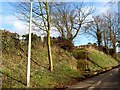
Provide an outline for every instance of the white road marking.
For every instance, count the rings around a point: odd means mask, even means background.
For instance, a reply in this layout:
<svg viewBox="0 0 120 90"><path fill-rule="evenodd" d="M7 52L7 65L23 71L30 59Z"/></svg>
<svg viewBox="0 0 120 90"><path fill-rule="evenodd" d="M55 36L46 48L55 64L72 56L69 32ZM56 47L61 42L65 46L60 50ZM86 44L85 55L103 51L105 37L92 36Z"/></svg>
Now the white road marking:
<svg viewBox="0 0 120 90"><path fill-rule="evenodd" d="M117 67L116 71L120 70L118 69Z"/></svg>
<svg viewBox="0 0 120 90"><path fill-rule="evenodd" d="M98 81L98 83L96 85L98 86L101 82L102 81Z"/></svg>
<svg viewBox="0 0 120 90"><path fill-rule="evenodd" d="M113 73L110 73L110 77L112 74Z"/></svg>
<svg viewBox="0 0 120 90"><path fill-rule="evenodd" d="M97 86L106 78L113 75L112 74L111 72L110 74L109 74L105 77L100 80L96 83L92 85L92 86L87 89L90 90L91 90Z"/></svg>

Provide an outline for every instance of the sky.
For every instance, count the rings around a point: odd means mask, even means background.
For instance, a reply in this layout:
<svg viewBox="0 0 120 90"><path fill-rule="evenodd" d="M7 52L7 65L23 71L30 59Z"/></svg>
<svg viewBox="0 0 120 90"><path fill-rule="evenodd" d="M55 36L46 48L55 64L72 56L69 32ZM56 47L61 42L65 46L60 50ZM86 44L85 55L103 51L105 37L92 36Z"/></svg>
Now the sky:
<svg viewBox="0 0 120 90"><path fill-rule="evenodd" d="M5 29L11 32L15 32L21 35L26 34L28 33L29 27L25 25L25 23L19 20L12 14L11 15L11 11L15 11L16 9L10 6L11 5L7 2L11 2L15 3L17 1L15 0L0 0L0 29L4 29L3 30ZM96 9L94 13L94 15L96 15L104 13L108 10L110 10L116 6L112 6L107 3L112 0L71 0L75 2L78 1L90 2L94 3L94 6ZM85 35L78 35L74 40L74 44L75 46L84 45L88 43L88 42L95 43L96 43L96 39L95 39L91 37L89 37ZM51 32L51 36L54 36L56 37L60 34L58 32L52 31ZM23 1L27 1L29 0L21 0ZM37 32L38 35L41 32ZM65 0L68 1L72 1L70 0ZM20 1L22 1L20 0L18 0Z"/></svg>

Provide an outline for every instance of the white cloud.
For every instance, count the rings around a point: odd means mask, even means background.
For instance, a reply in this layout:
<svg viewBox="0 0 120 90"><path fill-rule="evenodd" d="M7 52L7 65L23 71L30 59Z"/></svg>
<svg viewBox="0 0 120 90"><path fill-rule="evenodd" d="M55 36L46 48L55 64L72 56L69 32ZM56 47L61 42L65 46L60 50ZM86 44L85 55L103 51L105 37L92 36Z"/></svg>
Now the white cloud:
<svg viewBox="0 0 120 90"><path fill-rule="evenodd" d="M64 2L110 2L110 1L115 1L115 0L64 0L64 1L63 0L59 0ZM55 0L54 0L55 1ZM56 0L57 1L57 0Z"/></svg>
<svg viewBox="0 0 120 90"><path fill-rule="evenodd" d="M3 21L2 24L4 25L4 29L8 29L9 31L18 33L19 34L24 34L28 33L28 28L22 21L18 20L15 16L11 15L7 15L9 16L1 16L3 17ZM0 20L1 20L1 19L0 18ZM0 21L0 23L1 23L1 22ZM3 28L3 27L2 26L2 28Z"/></svg>
<svg viewBox="0 0 120 90"><path fill-rule="evenodd" d="M48 2L108 2L112 0L110 0L48 0ZM0 2L30 2L30 0L1 0ZM44 0L39 0L41 2L46 1ZM35 1L33 2L38 2L38 0L33 0Z"/></svg>
<svg viewBox="0 0 120 90"><path fill-rule="evenodd" d="M99 10L99 14L104 13L109 10L110 10L110 7L104 6L106 7L101 7L97 10Z"/></svg>
<svg viewBox="0 0 120 90"><path fill-rule="evenodd" d="M0 15L0 29L2 26L2 15Z"/></svg>
<svg viewBox="0 0 120 90"><path fill-rule="evenodd" d="M89 2L112 2L110 1L114 2L112 1L118 1L116 0L79 0L77 1Z"/></svg>
<svg viewBox="0 0 120 90"><path fill-rule="evenodd" d="M109 2L113 0L95 0L93 1L100 2Z"/></svg>
<svg viewBox="0 0 120 90"><path fill-rule="evenodd" d="M15 32L20 34L24 34L28 33L28 27L22 23L22 22L18 20L19 21L14 21L13 24L13 28Z"/></svg>
<svg viewBox="0 0 120 90"><path fill-rule="evenodd" d="M17 18L15 16L11 15L7 16L3 16L3 24L5 24L12 25L15 20L16 22Z"/></svg>
<svg viewBox="0 0 120 90"><path fill-rule="evenodd" d="M55 27L52 27L50 33L51 38L52 37L56 37L60 36L60 34Z"/></svg>
<svg viewBox="0 0 120 90"><path fill-rule="evenodd" d="M15 32L21 35L26 34L27 34L29 30L29 26L25 26L27 25L23 22L19 20L14 16L12 15L8 15L10 16L4 16L4 20L3 24L5 25L7 25L3 28L9 30L11 32ZM51 29L51 33L50 31L51 35L51 37L58 37L59 36L59 32L57 31L56 30L53 26ZM34 30L39 30L39 28L35 27L33 29L32 27L32 32L37 33L35 34L40 35L44 32L42 31L41 30L37 32L37 31ZM0 21L1 21L1 17L2 18L0 15ZM10 25L11 28L9 28ZM45 33L44 35L46 35ZM33 26L34 26L34 25L33 24ZM1 22L0 22L0 23L1 23Z"/></svg>

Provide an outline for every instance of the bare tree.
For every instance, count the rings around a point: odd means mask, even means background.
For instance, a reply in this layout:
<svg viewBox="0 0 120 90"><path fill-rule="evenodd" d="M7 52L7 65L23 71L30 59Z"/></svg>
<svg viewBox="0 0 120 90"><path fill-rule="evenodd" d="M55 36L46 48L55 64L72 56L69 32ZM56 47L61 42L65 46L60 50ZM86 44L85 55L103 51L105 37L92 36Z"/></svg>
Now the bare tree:
<svg viewBox="0 0 120 90"><path fill-rule="evenodd" d="M115 52L116 52L116 48L117 36L118 31L119 27L118 22L118 15L114 12L110 12L109 10L106 14L105 13L103 17L104 21L103 20L104 24L104 27L107 31L106 36L107 34L107 38L109 42L108 45L109 43L109 47L112 47L114 51Z"/></svg>
<svg viewBox="0 0 120 90"><path fill-rule="evenodd" d="M76 38L76 37L79 33L83 25L84 26L87 22L87 20L86 20L89 15L93 12L93 8L85 6L86 5L82 3L84 2L80 2L78 6L78 3L63 3L60 5L55 7L55 12L53 12L53 14L52 19L54 27L56 27L61 35L61 37L67 40L72 43L74 38Z"/></svg>
<svg viewBox="0 0 120 90"><path fill-rule="evenodd" d="M50 34L51 26L51 22L50 7L51 7L47 0L44 2L39 2L39 0L38 1L38 2L33 3L33 11L32 9L33 13L33 19L32 21L33 25L33 29L46 32L47 36L47 44L48 52L49 68L52 72L53 70L53 64L51 50ZM29 22L29 18L30 4L26 2L20 2L16 3L9 3L18 10L15 11L17 11L17 15L16 16L21 20L27 22Z"/></svg>
<svg viewBox="0 0 120 90"><path fill-rule="evenodd" d="M87 34L92 36L97 39L98 46L101 46L102 44L102 31L103 33L102 26L102 20L100 16L93 16L91 21L88 23L87 24L85 28L83 29L85 29L85 33L87 33Z"/></svg>
<svg viewBox="0 0 120 90"><path fill-rule="evenodd" d="M52 54L51 54L51 45L50 45L51 43L50 43L51 18L50 19L49 4L48 4L48 1L46 1L45 6L47 7L45 9L46 9L46 15L47 15L47 19L46 20L47 21L47 25L45 24L45 22L44 22L44 26L47 26L45 27L47 32L47 47L48 47L48 59L49 59L50 66L49 68L51 71L53 71L53 60L52 60ZM43 20L44 21L44 19ZM43 17L44 18L44 17Z"/></svg>
<svg viewBox="0 0 120 90"><path fill-rule="evenodd" d="M117 40L118 28L119 28L118 21L118 17L116 13L114 12L107 11L106 13L99 16L95 16L94 15L93 20L90 21L85 28L87 34L91 35L96 38L98 42L98 46L99 46L103 45L101 44L104 43L103 46L104 44L106 48L112 48L114 54L115 56L116 48L117 43L116 45Z"/></svg>

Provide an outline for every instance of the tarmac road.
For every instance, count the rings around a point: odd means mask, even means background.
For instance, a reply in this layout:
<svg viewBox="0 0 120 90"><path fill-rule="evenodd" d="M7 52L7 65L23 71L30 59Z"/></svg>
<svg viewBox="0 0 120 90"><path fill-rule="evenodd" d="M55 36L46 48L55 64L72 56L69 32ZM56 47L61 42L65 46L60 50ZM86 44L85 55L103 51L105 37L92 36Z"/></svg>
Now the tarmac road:
<svg viewBox="0 0 120 90"><path fill-rule="evenodd" d="M99 81L93 85L88 88L88 90L120 90L120 69L119 68L115 68L117 69L114 69L106 75L103 77L105 78L103 78Z"/></svg>
<svg viewBox="0 0 120 90"><path fill-rule="evenodd" d="M66 90L120 90L120 67L118 67L116 68L111 70L107 72L94 77L83 81L75 85L68 87L68 89Z"/></svg>

